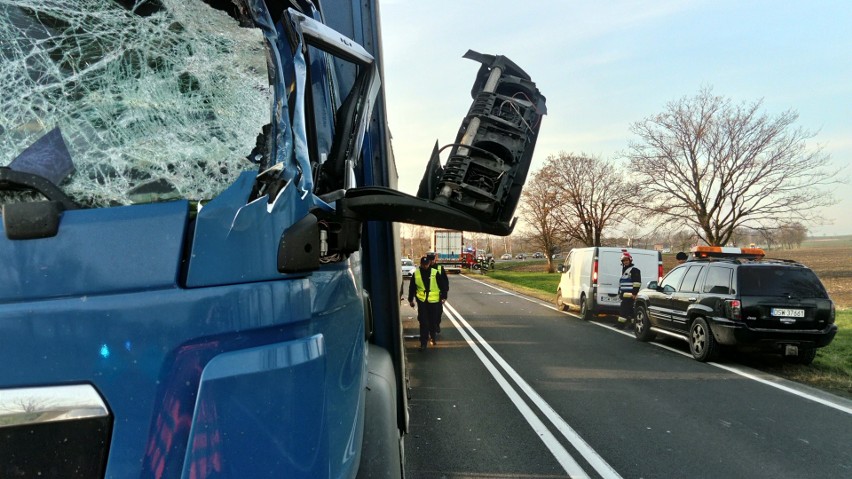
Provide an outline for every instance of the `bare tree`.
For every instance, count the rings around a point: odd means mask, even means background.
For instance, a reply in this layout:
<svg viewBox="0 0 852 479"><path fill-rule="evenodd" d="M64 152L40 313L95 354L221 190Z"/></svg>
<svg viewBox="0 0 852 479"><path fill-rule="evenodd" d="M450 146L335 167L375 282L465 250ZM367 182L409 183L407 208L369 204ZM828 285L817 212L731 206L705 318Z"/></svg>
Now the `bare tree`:
<svg viewBox="0 0 852 479"><path fill-rule="evenodd" d="M774 228L761 228L756 230L757 231L765 245L765 249L773 249L776 242L777 242L778 230Z"/></svg>
<svg viewBox="0 0 852 479"><path fill-rule="evenodd" d="M527 222L531 229L529 237L533 244L548 252L554 250L559 241L556 215L559 205L559 190L549 176L547 169L543 168L533 175L532 180L528 181L524 188L522 201L519 208L522 218ZM547 272L551 274L554 270L551 256L547 255Z"/></svg>
<svg viewBox="0 0 852 479"><path fill-rule="evenodd" d="M801 243L807 238L807 233L808 231L806 227L800 223L794 222L795 223L786 224L781 226L778 231L778 238L782 245L786 249L792 249L801 247Z"/></svg>
<svg viewBox="0 0 852 479"><path fill-rule="evenodd" d="M636 185L624 180L623 173L611 163L602 159L582 154L578 155L561 152L556 156L549 156L542 170L558 190L559 213L557 217L561 231L568 237L586 246L600 246L605 228L617 225L637 210L638 191Z"/></svg>
<svg viewBox="0 0 852 479"><path fill-rule="evenodd" d="M666 111L633 124L631 129L641 140L629 146L627 157L654 207L653 211L668 221L690 228L701 240L711 245L726 245L738 227L747 226L757 229L765 229L796 220L806 223L818 221L813 209L836 203L833 196L825 187L839 182L835 172L827 169L830 158L819 148L810 148L805 144L814 134L793 126L798 117L795 111L786 111L773 118L759 111L762 101L749 104L735 105L706 88L693 97L686 97L668 104Z"/></svg>

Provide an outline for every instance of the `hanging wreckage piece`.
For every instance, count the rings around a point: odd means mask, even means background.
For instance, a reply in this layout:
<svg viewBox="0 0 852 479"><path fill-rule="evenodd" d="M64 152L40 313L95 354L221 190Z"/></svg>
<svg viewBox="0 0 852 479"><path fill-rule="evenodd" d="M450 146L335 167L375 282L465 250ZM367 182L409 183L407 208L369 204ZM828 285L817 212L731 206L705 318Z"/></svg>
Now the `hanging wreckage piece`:
<svg viewBox="0 0 852 479"><path fill-rule="evenodd" d="M498 235L509 235L517 219L513 217L529 168L542 118L546 112L545 99L527 73L506 57L468 51L463 57L482 63L472 89L473 103L459 130L456 141L439 149L437 143L422 180L416 198L390 189L375 187L355 188L347 191L345 208L368 219L377 219L481 232ZM440 162L439 152L451 147L449 158L443 167Z"/></svg>
<svg viewBox="0 0 852 479"><path fill-rule="evenodd" d="M441 168L435 152L420 187L418 196L434 200L440 204L456 207L469 213L496 221L509 222L516 206L528 171L542 116L545 112L544 98L526 73L506 57L480 54L469 50L464 57L478 61L482 64L472 91L473 103L461 126L455 142L445 167Z"/></svg>

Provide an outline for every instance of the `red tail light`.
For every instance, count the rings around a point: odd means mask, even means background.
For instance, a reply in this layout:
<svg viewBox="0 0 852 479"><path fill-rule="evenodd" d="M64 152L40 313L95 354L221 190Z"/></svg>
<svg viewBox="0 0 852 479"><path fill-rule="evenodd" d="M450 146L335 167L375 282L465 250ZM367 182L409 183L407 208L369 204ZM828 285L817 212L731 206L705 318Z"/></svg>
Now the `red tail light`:
<svg viewBox="0 0 852 479"><path fill-rule="evenodd" d="M726 314L729 319L736 320L741 320L742 318L741 302L738 300L726 300L725 302Z"/></svg>
<svg viewBox="0 0 852 479"><path fill-rule="evenodd" d="M664 275L664 272L662 263L659 263L658 268L658 278L657 280L658 284L662 282L662 279Z"/></svg>
<svg viewBox="0 0 852 479"><path fill-rule="evenodd" d="M593 285L597 285L598 279L598 261L596 258L593 263L593 268L592 283Z"/></svg>

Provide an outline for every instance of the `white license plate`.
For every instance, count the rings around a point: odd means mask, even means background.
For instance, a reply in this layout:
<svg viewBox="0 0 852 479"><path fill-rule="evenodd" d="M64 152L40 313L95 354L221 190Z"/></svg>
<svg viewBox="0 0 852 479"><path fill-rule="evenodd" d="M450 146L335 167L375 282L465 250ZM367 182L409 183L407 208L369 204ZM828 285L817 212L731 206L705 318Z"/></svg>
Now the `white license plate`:
<svg viewBox="0 0 852 479"><path fill-rule="evenodd" d="M603 302L620 302L620 301L616 295L616 297L612 297L604 295L605 296L600 296L600 301Z"/></svg>
<svg viewBox="0 0 852 479"><path fill-rule="evenodd" d="M795 309L775 308L771 308L771 316L782 317L787 317L802 318L806 315L803 309Z"/></svg>

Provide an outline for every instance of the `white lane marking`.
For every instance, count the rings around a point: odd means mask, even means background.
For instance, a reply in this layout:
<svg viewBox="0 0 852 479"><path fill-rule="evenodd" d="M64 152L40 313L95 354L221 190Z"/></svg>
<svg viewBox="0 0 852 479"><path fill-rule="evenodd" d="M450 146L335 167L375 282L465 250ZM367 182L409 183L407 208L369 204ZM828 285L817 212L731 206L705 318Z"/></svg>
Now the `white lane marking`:
<svg viewBox="0 0 852 479"><path fill-rule="evenodd" d="M835 409L842 412L852 415L852 407L847 407L842 405L793 388L782 384L778 384L734 367L715 363L707 363L720 368L744 377L781 390ZM774 376L768 375L772 378L783 380Z"/></svg>
<svg viewBox="0 0 852 479"><path fill-rule="evenodd" d="M450 312L449 316L454 322L458 320L477 340L482 347L487 350L494 359L518 386L573 446L603 478L620 479L621 477L599 454L588 445L576 431L571 428L563 418L509 365L449 303L445 303L445 309Z"/></svg>
<svg viewBox="0 0 852 479"><path fill-rule="evenodd" d="M817 396L780 383L778 382L789 382L797 386L799 384L767 373L760 373L771 379L766 379L744 370L735 367L712 362L705 363L780 390L837 410L852 415L852 407ZM575 315L558 309L539 300L512 293L482 281L466 277L475 282L529 301L572 317L579 318ZM655 346L676 353L691 359L691 354L654 342L649 342ZM592 322L591 323L627 336L634 337L630 333L602 323Z"/></svg>
<svg viewBox="0 0 852 479"><path fill-rule="evenodd" d="M455 314L448 314L448 316L468 344L502 389L562 467L571 478L585 478L589 477L582 468L536 415L509 383L500 372L470 337L467 332L457 321ZM454 311L448 303L444 303L445 308Z"/></svg>

